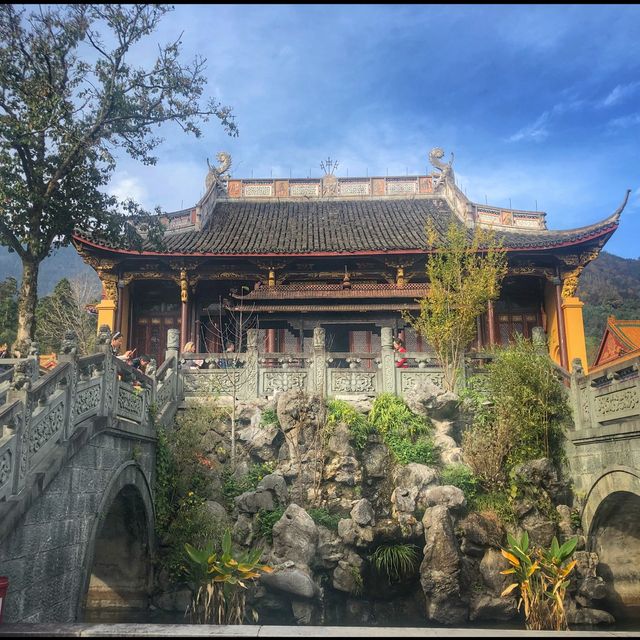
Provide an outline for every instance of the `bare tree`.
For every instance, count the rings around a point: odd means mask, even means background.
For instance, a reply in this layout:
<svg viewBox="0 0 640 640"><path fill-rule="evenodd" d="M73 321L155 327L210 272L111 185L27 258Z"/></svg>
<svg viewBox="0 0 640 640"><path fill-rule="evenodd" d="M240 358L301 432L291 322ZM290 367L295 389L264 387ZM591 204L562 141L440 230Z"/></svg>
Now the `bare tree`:
<svg viewBox="0 0 640 640"><path fill-rule="evenodd" d="M41 299L36 310L36 335L41 351L59 351L60 345L66 331L72 330L76 333L78 341L78 350L80 354L88 354L93 352L96 340L96 328L97 320L90 307L100 300L101 290L98 282L89 274L85 273L70 279L64 278L58 282L51 295Z"/></svg>

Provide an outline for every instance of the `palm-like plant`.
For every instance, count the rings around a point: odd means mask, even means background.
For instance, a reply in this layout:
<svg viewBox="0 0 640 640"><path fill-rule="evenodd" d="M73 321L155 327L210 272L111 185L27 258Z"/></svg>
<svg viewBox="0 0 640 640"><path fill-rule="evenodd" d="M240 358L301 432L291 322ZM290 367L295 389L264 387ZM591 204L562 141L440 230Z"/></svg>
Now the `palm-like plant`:
<svg viewBox="0 0 640 640"><path fill-rule="evenodd" d="M203 624L243 624L246 613L246 593L249 583L260 577L261 573L271 573L272 567L258 563L261 553L261 548L242 553L235 557L232 548L230 531L224 533L222 544L222 553L217 555L211 542L202 549L197 549L186 542L185 547L188 563L183 569L188 583L194 595L184 615L190 615L191 622Z"/></svg>
<svg viewBox="0 0 640 640"><path fill-rule="evenodd" d="M576 560L568 561L579 540L575 537L567 541L561 547L555 536L549 550L538 548L529 551L529 539L526 530L520 540L508 534L507 539L509 545L507 549L502 549L502 555L511 563L511 568L500 572L505 575L513 575L516 581L505 588L501 595L506 596L519 587L520 593L518 609L524 604L525 622L529 630L568 630L568 625L564 608L564 597L569 583L568 576L575 566Z"/></svg>
<svg viewBox="0 0 640 640"><path fill-rule="evenodd" d="M393 581L399 581L406 576L410 574L415 570L418 557L418 548L412 544L386 544L378 546L372 555L371 559L378 573L386 573L389 583Z"/></svg>

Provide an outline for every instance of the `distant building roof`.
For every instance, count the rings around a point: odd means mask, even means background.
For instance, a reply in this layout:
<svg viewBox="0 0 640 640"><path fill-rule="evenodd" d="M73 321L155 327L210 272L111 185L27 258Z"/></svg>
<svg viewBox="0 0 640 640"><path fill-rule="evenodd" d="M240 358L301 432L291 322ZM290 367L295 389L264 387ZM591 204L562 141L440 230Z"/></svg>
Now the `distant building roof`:
<svg viewBox="0 0 640 640"><path fill-rule="evenodd" d="M618 360L626 357L637 351L640 356L640 320L618 320L614 317L610 316L607 321L607 325L604 332L602 340L595 359L592 368L611 363Z"/></svg>

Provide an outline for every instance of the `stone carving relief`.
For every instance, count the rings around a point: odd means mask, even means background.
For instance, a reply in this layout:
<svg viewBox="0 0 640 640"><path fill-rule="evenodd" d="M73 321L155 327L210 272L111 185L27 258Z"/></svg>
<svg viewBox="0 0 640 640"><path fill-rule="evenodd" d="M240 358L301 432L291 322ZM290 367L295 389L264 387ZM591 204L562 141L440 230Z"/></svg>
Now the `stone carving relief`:
<svg viewBox="0 0 640 640"><path fill-rule="evenodd" d="M120 386L118 390L117 407L117 414L125 417L129 417L138 420L142 418L143 399L141 395L130 390Z"/></svg>
<svg viewBox="0 0 640 640"><path fill-rule="evenodd" d="M6 451L0 458L0 488L8 483L11 478L12 466L12 451Z"/></svg>
<svg viewBox="0 0 640 640"><path fill-rule="evenodd" d="M424 385L426 382L442 388L444 383L444 376L442 373L430 372L411 372L401 371L401 388L403 393L411 391L415 388L417 384Z"/></svg>
<svg viewBox="0 0 640 640"><path fill-rule="evenodd" d="M608 420L624 416L635 415L640 412L640 395L635 387L629 388L609 393L595 398L595 405L598 416L604 420Z"/></svg>
<svg viewBox="0 0 640 640"><path fill-rule="evenodd" d="M331 388L334 393L376 393L376 373L331 371Z"/></svg>
<svg viewBox="0 0 640 640"><path fill-rule="evenodd" d="M272 393L276 391L298 390L302 390L306 389L307 383L307 372L280 372L264 372L264 393Z"/></svg>
<svg viewBox="0 0 640 640"><path fill-rule="evenodd" d="M101 384L96 384L80 391L76 395L76 401L74 410L74 414L76 419L80 416L99 407L101 395Z"/></svg>

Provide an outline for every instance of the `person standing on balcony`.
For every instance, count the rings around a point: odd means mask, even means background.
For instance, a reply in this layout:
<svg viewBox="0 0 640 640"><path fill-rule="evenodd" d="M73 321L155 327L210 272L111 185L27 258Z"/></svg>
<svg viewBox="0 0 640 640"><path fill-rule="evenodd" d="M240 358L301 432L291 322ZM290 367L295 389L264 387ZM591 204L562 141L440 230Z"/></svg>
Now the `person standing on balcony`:
<svg viewBox="0 0 640 640"><path fill-rule="evenodd" d="M393 343L394 349L398 353L402 354L406 353L406 349L404 346L404 342L399 338L395 338ZM408 368L407 359L405 356L396 362L396 368Z"/></svg>

